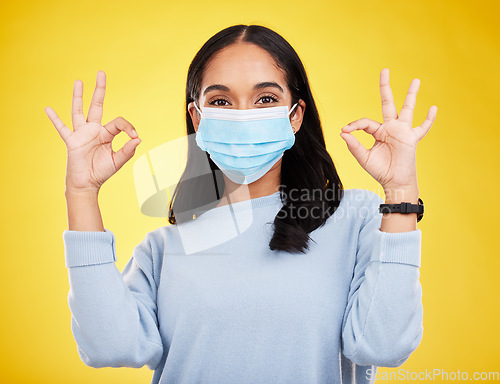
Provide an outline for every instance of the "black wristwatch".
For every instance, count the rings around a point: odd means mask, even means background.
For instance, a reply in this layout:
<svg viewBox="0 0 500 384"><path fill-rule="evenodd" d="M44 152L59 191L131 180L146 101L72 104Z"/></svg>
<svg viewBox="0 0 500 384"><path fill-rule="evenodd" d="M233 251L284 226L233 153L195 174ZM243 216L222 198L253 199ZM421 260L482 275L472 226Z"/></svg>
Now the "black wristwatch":
<svg viewBox="0 0 500 384"><path fill-rule="evenodd" d="M380 204L379 209L379 213L400 213L404 214L413 213L417 213L417 223L422 219L424 211L424 205L422 199L418 198L419 204L412 204L407 202L403 202L398 204Z"/></svg>

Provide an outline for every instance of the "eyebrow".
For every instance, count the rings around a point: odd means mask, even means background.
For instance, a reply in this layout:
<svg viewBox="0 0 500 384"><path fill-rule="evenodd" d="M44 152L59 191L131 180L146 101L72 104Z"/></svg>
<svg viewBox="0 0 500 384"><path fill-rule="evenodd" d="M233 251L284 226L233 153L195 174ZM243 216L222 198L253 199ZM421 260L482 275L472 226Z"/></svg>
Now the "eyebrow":
<svg viewBox="0 0 500 384"><path fill-rule="evenodd" d="M280 85L275 82L263 82L256 84L253 88L253 90L256 90L264 88L271 87L279 89L282 93L284 93L283 89ZM219 90L229 92L230 90L227 86L220 84L214 84L216 85L211 85L205 88L204 92L203 90L203 95L205 95L209 92L215 90Z"/></svg>

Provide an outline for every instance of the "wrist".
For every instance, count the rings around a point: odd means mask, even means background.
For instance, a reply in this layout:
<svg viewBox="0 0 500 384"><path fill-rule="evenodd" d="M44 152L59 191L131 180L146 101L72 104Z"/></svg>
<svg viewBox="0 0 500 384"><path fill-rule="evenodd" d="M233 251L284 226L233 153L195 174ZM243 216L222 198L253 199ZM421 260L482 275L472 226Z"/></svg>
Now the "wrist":
<svg viewBox="0 0 500 384"><path fill-rule="evenodd" d="M384 188L385 198L385 204L398 204L402 202L408 202L414 204L418 204L419 192L418 186L404 186L406 187L392 188Z"/></svg>
<svg viewBox="0 0 500 384"><path fill-rule="evenodd" d="M93 198L97 197L99 193L99 189L97 188L78 188L66 187L65 192L66 199L67 198L71 197L84 198Z"/></svg>

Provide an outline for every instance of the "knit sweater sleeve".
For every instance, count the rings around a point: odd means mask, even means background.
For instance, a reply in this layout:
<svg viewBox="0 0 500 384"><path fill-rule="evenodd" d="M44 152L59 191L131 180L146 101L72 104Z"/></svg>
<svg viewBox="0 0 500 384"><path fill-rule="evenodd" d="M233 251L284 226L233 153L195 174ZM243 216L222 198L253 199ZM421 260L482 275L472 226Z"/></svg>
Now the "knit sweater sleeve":
<svg viewBox="0 0 500 384"><path fill-rule="evenodd" d="M147 365L149 369L154 369L160 362L163 352L162 340L159 334L156 307L156 295L157 289L154 277L152 252L148 236L134 249L133 254L121 273L115 265L116 255L114 234L105 228L105 232L95 231L80 231L64 230L63 235L65 250L65 264L68 269L70 286L68 300L71 313L71 326L80 358L86 365L97 368L104 367L132 367L137 368Z"/></svg>
<svg viewBox="0 0 500 384"><path fill-rule="evenodd" d="M346 310L343 318L342 335L342 346L344 355L358 365L372 365L388 367L399 367L405 362L420 343L423 333L423 322L422 289L419 281L421 250L421 231L418 229L406 232L390 233L380 231L382 214L378 212L378 205L384 202L377 194L369 192L377 197L372 199L370 212L364 220L359 233L353 277L351 282Z"/></svg>

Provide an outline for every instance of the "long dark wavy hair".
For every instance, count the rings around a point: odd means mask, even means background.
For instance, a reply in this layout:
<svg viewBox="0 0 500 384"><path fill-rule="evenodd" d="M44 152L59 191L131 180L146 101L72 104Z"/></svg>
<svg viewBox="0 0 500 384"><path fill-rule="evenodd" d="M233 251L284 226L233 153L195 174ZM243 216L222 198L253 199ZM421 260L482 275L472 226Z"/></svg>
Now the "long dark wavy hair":
<svg viewBox="0 0 500 384"><path fill-rule="evenodd" d="M280 194L283 205L273 221L273 235L269 243L270 249L305 253L308 248L309 233L323 225L330 216L336 211L344 194L343 187L331 157L327 152L320 118L311 91L305 69L298 55L289 43L281 36L269 28L259 25L240 25L231 26L220 31L210 38L196 54L190 65L187 76L185 105L187 133L188 137L194 137L195 131L187 106L192 101L198 102L204 72L212 57L222 49L236 43L243 42L252 43L266 50L274 59L279 67L284 71L287 84L292 96L292 105L300 99L305 100L306 106L301 127L295 136L295 143L291 148L285 151L282 158ZM225 183L221 171L211 159L208 153L200 149L194 140L188 140L187 163L179 182L174 189L168 211L168 222L174 224L191 220L219 202L224 191ZM200 170L207 167L207 159L211 170L200 176ZM304 211L322 214L303 214ZM293 200L288 196L294 196Z"/></svg>

